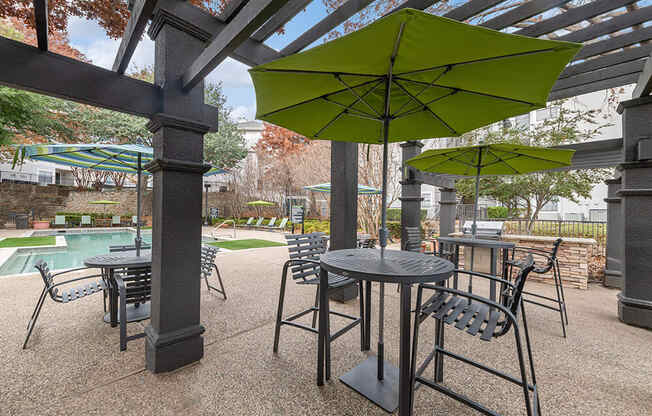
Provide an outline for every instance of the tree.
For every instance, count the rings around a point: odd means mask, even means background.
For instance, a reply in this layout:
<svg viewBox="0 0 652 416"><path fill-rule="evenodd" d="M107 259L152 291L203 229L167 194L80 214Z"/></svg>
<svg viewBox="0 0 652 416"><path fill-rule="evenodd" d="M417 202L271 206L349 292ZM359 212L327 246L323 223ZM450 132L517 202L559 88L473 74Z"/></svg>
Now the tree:
<svg viewBox="0 0 652 416"><path fill-rule="evenodd" d="M231 107L226 104L226 98L223 93L221 83L217 84L207 83L205 87L205 103L218 107L218 131L213 133L209 133L204 136L204 157L206 161L217 167L228 169L232 169L242 160L246 157L248 153L244 137L237 127L237 123L233 120Z"/></svg>
<svg viewBox="0 0 652 416"><path fill-rule="evenodd" d="M593 187L607 178L608 172L603 169L591 169L562 172L546 172L523 175L492 177L481 178L480 194L495 199L510 210L510 214L515 216L520 210L528 221L528 231L530 231L542 208L549 202L564 198L577 203L582 198L590 198ZM567 102L562 101L553 104L553 108L558 108L558 115L547 119L533 129L512 127L507 125L497 131L482 130L485 143L505 142L527 144L534 146L546 147L592 140L608 125L598 123L599 110L585 111L571 107ZM467 198L472 197L474 190L474 178L458 181L456 186L460 193ZM477 142L478 132L476 131L465 138L469 144Z"/></svg>

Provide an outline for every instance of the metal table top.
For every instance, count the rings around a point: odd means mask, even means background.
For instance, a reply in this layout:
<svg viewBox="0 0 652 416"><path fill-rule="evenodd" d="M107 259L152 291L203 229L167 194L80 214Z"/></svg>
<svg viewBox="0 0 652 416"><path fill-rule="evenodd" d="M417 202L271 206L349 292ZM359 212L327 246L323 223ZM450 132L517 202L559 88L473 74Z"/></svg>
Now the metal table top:
<svg viewBox="0 0 652 416"><path fill-rule="evenodd" d="M439 257L409 251L385 250L383 259L381 256L381 251L376 249L364 249L349 249L330 251L325 253L320 256L321 267L333 273L353 278L389 283L402 283L407 284L427 282L437 282L447 279L452 273L454 266L451 262Z"/></svg>
<svg viewBox="0 0 652 416"><path fill-rule="evenodd" d="M90 257L84 260L85 267L101 268L110 269L110 268L129 267L137 267L150 266L152 262L151 255L151 250L141 250L140 256L135 256L135 251L106 254Z"/></svg>
<svg viewBox="0 0 652 416"><path fill-rule="evenodd" d="M461 237L439 237L436 239L440 242L462 246L475 247L479 247L499 249L511 249L515 247L515 243L498 240L478 239L469 238Z"/></svg>

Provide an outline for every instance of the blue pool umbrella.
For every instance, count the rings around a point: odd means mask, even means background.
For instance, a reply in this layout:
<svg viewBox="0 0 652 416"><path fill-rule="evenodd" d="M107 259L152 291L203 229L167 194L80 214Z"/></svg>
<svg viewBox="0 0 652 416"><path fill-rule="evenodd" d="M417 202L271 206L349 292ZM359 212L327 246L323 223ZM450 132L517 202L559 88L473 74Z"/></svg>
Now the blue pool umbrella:
<svg viewBox="0 0 652 416"><path fill-rule="evenodd" d="M154 151L152 147L134 144L119 145L111 144L39 144L37 145L19 145L14 157L14 166L26 158L54 163L68 166L98 170L122 172L126 173L137 174L137 235L135 241L137 257L140 255L140 247L142 243L140 230L141 194L141 174L150 174L141 167L154 160ZM223 169L212 167L204 176L226 173Z"/></svg>
<svg viewBox="0 0 652 416"><path fill-rule="evenodd" d="M331 183L323 183L321 184L313 185L309 186L305 186L304 189L315 192L330 193L331 191ZM378 189L369 186L363 185L358 185L358 195L378 195L382 193L382 191Z"/></svg>

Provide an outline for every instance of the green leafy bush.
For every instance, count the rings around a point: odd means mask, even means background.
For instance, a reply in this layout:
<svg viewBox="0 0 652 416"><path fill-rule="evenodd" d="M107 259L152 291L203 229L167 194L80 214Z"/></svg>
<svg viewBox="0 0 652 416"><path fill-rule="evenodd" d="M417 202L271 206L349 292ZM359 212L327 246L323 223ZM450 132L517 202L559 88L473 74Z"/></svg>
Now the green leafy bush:
<svg viewBox="0 0 652 416"><path fill-rule="evenodd" d="M487 207L487 214L488 218L507 218L508 216L508 209L507 207L499 206L495 206L493 207Z"/></svg>
<svg viewBox="0 0 652 416"><path fill-rule="evenodd" d="M387 220L390 221L399 221L400 223L401 217L401 209L399 208L388 208L387 211ZM427 215L427 210L423 209L421 209L420 216L421 221L425 220L425 219Z"/></svg>

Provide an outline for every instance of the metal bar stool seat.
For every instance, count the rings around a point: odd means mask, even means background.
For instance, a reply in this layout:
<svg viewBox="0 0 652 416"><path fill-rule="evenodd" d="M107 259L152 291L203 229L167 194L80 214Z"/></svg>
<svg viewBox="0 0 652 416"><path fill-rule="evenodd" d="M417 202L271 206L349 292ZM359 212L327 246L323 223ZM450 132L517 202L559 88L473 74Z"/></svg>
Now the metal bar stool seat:
<svg viewBox="0 0 652 416"><path fill-rule="evenodd" d="M88 270L88 268L79 268L52 274L46 262L42 261L36 263L35 267L39 272L44 283L44 288L41 293L27 327L27 334L22 348L26 350L26 347L40 313L45 300L49 296L54 302L66 304L93 294L101 292L105 293L108 287L103 275L97 274L75 278L64 281L55 282L55 278L68 273ZM61 286L84 280L97 278L101 276L101 279L79 286L73 287L61 287ZM104 306L106 311L106 302Z"/></svg>
<svg viewBox="0 0 652 416"><path fill-rule="evenodd" d="M545 264L541 265L536 264L532 272L536 274L545 274L551 271L555 287L556 298L551 297L528 291L524 291L524 302L532 304L558 312L560 315L560 321L564 338L567 338L566 329L566 325L568 325L568 317L563 285L561 279L559 268L559 263L557 255L559 248L563 241L560 237L553 244L552 250L549 251L541 248L525 247L518 246L513 249L512 255L512 259L506 261L509 268L510 277L514 268L521 269L524 267L527 255L531 255L545 259ZM517 253L523 256L520 258L516 257ZM542 300L537 301L531 298Z"/></svg>
<svg viewBox="0 0 652 416"><path fill-rule="evenodd" d="M283 268L273 348L274 354L278 353L281 326L286 325L305 330L318 334L317 319L319 308L319 293L321 289L319 282L320 265L319 256L326 251L326 241L325 234L320 232L308 233L310 234L292 235L286 235L290 259L286 261ZM328 277L328 291L355 283L359 284L360 313L359 317L331 310L329 312L327 331L328 335L326 345L326 359L327 373L330 373L330 343L359 324L361 328L361 350L364 349L365 340L363 319L364 315L363 290L361 281L330 273ZM315 305L287 317L283 317L283 311L288 271L290 271L292 279L299 285L305 285L316 286ZM330 315L334 315L351 321L346 325L334 333L330 333ZM312 326L294 321L300 318L312 312Z"/></svg>
<svg viewBox="0 0 652 416"><path fill-rule="evenodd" d="M524 265L514 283L486 274L456 269L457 273L484 278L501 284L500 299L496 301L468 292L436 285L422 284L418 287L411 364L413 387L426 386L445 394L487 415L498 415L498 413L442 384L443 380L443 356L453 358L520 386L523 391L527 415L540 415L540 404L529 336L522 298L523 288L528 274L534 269L534 261L531 256ZM514 334L520 373L519 377L508 374L443 348L443 325L447 325L473 336L479 336L480 340L488 342L512 332ZM420 324L430 317L437 320L434 349L417 368L416 360ZM529 366L529 376L526 367L517 315L521 312ZM434 379L427 378L422 374L431 362L434 362ZM433 290L434 294L422 303L424 289Z"/></svg>

